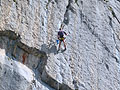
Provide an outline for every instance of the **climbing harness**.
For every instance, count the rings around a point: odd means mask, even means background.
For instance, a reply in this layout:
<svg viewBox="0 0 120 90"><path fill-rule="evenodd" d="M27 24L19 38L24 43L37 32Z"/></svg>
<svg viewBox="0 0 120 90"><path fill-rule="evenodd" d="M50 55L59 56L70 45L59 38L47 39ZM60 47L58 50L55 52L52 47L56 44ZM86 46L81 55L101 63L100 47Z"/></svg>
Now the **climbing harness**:
<svg viewBox="0 0 120 90"><path fill-rule="evenodd" d="M61 41L62 41L66 38L63 37L58 39L60 40Z"/></svg>

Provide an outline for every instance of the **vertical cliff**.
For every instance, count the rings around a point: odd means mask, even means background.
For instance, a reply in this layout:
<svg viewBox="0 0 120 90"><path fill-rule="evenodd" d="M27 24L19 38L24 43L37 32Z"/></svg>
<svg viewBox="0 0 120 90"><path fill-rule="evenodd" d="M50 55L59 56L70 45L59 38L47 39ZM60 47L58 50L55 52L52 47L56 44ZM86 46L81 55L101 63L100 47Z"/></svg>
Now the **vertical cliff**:
<svg viewBox="0 0 120 90"><path fill-rule="evenodd" d="M120 14L120 0L0 0L0 90L119 90L120 88ZM67 46L67 50L63 52L57 52L58 44L56 43L57 37L57 33L61 25L65 28L62 29L68 34L65 40ZM65 49L64 48L62 43L62 45L61 50Z"/></svg>

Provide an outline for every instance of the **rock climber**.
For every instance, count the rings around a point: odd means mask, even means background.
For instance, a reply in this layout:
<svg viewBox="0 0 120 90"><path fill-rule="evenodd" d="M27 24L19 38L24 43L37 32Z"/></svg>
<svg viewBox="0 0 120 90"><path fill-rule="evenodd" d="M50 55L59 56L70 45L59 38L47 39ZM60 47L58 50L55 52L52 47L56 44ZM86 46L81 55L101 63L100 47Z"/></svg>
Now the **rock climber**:
<svg viewBox="0 0 120 90"><path fill-rule="evenodd" d="M61 42L63 42L64 46L64 52L66 49L66 45L64 40L65 40L64 34L67 35L67 33L66 32L61 29L63 28L60 28L58 32L59 45L58 50L59 51L61 46Z"/></svg>

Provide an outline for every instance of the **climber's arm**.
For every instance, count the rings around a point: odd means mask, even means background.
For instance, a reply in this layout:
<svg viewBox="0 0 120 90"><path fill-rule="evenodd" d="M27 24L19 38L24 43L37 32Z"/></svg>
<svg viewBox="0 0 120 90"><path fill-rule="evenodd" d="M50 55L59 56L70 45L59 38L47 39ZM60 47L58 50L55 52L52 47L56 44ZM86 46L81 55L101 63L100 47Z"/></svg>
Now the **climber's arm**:
<svg viewBox="0 0 120 90"><path fill-rule="evenodd" d="M67 35L67 34L64 30L64 34Z"/></svg>

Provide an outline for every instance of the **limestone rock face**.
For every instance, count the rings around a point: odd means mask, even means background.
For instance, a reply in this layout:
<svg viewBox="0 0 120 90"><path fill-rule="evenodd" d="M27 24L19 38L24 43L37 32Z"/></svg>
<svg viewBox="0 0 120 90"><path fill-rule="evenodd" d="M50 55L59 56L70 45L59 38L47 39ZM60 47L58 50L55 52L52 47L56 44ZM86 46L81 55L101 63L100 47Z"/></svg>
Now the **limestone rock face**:
<svg viewBox="0 0 120 90"><path fill-rule="evenodd" d="M7 56L5 56L5 50L2 50L1 48L0 53L1 53L0 58L1 62L0 60L0 90L55 90L51 88L41 81L36 80L35 75L32 70L31 70L27 67L19 62L15 61L14 61L10 58Z"/></svg>
<svg viewBox="0 0 120 90"><path fill-rule="evenodd" d="M0 90L120 90L120 14L120 0L0 0ZM63 29L67 34L65 41L67 46L67 50L63 52L64 46L62 42L61 49L58 53L57 51L58 47L57 41L57 32L62 25Z"/></svg>

